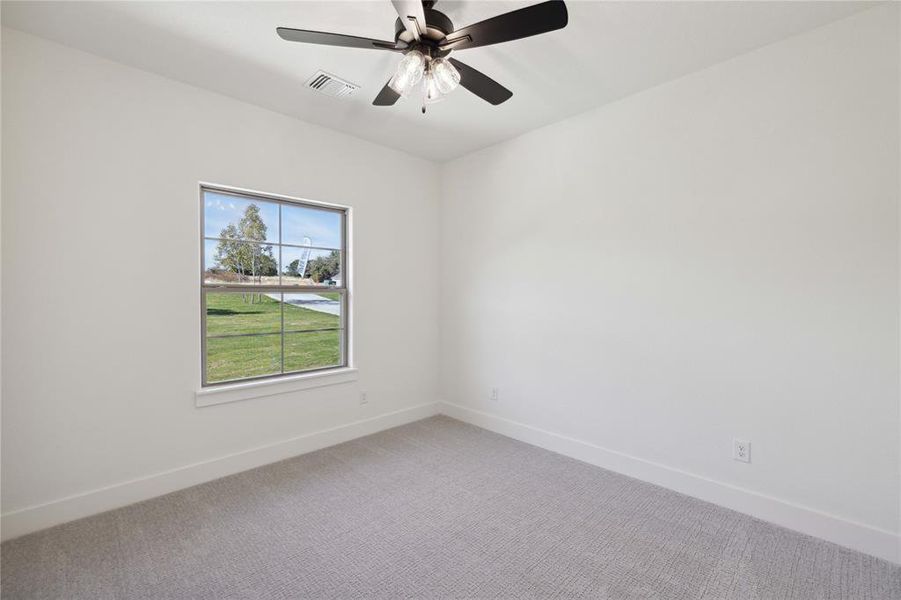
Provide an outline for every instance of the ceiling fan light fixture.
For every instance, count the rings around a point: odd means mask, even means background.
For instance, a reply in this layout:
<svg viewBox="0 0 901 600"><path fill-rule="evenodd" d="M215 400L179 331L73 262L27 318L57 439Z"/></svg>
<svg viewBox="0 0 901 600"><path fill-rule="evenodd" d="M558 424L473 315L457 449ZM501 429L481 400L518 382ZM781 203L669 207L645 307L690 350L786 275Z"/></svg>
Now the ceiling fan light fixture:
<svg viewBox="0 0 901 600"><path fill-rule="evenodd" d="M446 59L441 57L435 59L431 62L430 69L439 91L443 94L448 94L454 90L459 85L461 78L459 71Z"/></svg>
<svg viewBox="0 0 901 600"><path fill-rule="evenodd" d="M390 88L400 95L406 96L413 87L422 79L425 68L425 58L423 54L417 50L408 51L399 63L394 75L391 79L388 84Z"/></svg>
<svg viewBox="0 0 901 600"><path fill-rule="evenodd" d="M425 73L424 80L424 102L427 104L432 104L442 99L443 95L440 88L437 77L432 69L430 69Z"/></svg>

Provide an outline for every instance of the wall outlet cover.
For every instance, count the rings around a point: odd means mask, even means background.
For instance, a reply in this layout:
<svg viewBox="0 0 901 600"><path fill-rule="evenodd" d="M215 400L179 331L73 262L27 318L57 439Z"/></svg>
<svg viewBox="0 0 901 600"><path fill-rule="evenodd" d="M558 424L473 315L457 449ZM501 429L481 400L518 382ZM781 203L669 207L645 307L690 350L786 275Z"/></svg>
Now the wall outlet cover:
<svg viewBox="0 0 901 600"><path fill-rule="evenodd" d="M751 463L751 445L749 441L737 439L733 439L733 459L740 462Z"/></svg>

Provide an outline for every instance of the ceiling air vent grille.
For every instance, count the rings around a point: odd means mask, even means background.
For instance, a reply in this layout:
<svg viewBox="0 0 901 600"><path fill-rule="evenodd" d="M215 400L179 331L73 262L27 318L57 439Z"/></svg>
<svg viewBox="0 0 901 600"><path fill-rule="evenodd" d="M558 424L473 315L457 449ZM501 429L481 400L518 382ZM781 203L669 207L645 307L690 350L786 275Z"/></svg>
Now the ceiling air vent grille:
<svg viewBox="0 0 901 600"><path fill-rule="evenodd" d="M348 97L354 94L355 91L359 89L359 86L320 70L315 73L306 83L309 88L329 96L338 97Z"/></svg>

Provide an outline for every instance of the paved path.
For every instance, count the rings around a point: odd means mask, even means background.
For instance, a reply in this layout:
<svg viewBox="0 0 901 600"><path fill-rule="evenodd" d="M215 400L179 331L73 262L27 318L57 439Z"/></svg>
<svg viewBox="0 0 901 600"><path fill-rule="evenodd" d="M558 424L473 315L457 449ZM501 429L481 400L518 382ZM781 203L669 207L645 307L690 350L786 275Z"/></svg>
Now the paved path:
<svg viewBox="0 0 901 600"><path fill-rule="evenodd" d="M317 294L307 293L285 293L286 298L285 303L320 312L336 315L340 315L340 302ZM267 294L267 296L277 301L281 300L280 294Z"/></svg>

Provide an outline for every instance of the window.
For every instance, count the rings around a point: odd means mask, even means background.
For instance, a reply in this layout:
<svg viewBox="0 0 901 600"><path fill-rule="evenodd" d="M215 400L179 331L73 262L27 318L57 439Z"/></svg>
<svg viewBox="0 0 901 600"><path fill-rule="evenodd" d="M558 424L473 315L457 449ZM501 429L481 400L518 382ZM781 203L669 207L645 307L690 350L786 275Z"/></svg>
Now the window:
<svg viewBox="0 0 901 600"><path fill-rule="evenodd" d="M204 386L347 366L347 209L204 186L201 190L202 214L202 382Z"/></svg>

